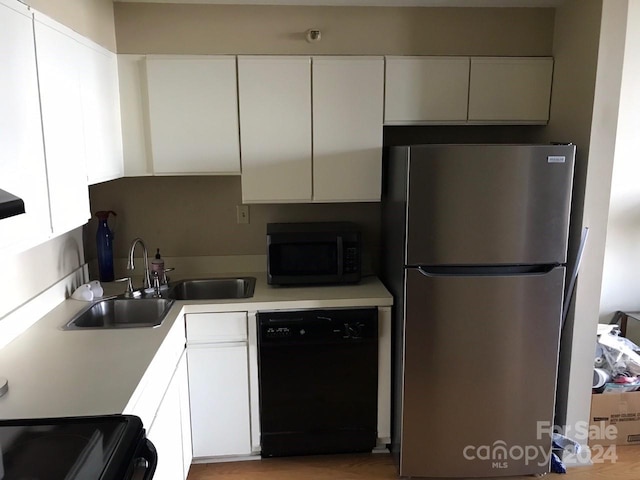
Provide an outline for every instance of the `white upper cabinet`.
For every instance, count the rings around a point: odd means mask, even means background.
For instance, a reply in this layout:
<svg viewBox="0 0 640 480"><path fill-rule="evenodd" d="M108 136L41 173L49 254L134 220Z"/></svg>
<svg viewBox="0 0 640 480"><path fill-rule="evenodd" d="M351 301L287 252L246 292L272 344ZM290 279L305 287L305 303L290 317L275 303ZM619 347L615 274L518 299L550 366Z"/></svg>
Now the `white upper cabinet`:
<svg viewBox="0 0 640 480"><path fill-rule="evenodd" d="M380 57L312 57L313 83L313 200L319 202L350 201L379 201L381 193L381 166L383 133L384 59Z"/></svg>
<svg viewBox="0 0 640 480"><path fill-rule="evenodd" d="M16 2L0 2L0 63L2 72L0 78L0 187L24 199L26 214L0 220L0 250L5 251L19 251L30 247L47 239L51 233L44 153L43 147L33 34L32 15L25 6Z"/></svg>
<svg viewBox="0 0 640 480"><path fill-rule="evenodd" d="M384 63L382 57L296 57L242 56L238 58L241 145L242 149L242 194L244 203L326 202L379 201L380 191L384 81Z"/></svg>
<svg viewBox="0 0 640 480"><path fill-rule="evenodd" d="M549 57L479 57L471 59L468 121L475 123L499 123L544 124L548 122L553 68L553 59Z"/></svg>
<svg viewBox="0 0 640 480"><path fill-rule="evenodd" d="M151 149L154 174L240 174L240 169L236 67L236 58L232 56L148 56L146 61Z"/></svg>
<svg viewBox="0 0 640 480"><path fill-rule="evenodd" d="M440 124L543 124L548 123L552 79L553 61L552 57L386 57L385 80L385 125Z"/></svg>
<svg viewBox="0 0 640 480"><path fill-rule="evenodd" d="M117 54L122 137L125 176L146 176L152 174L152 168L148 142L148 110L146 88L146 59L145 55Z"/></svg>
<svg viewBox="0 0 640 480"><path fill-rule="evenodd" d="M90 217L84 135L83 110L83 102L81 88L81 73L83 66L84 53L81 44L73 38L75 33L42 15L35 14L35 35L40 93L51 215L54 235L63 233L86 223Z"/></svg>
<svg viewBox="0 0 640 480"><path fill-rule="evenodd" d="M385 125L393 125L447 123L465 123L467 119L469 80L469 57L404 57L386 57L385 82Z"/></svg>
<svg viewBox="0 0 640 480"><path fill-rule="evenodd" d="M82 56L81 83L85 147L89 185L122 177L124 174L119 89L118 80L117 55L89 41L85 40L81 46Z"/></svg>
<svg viewBox="0 0 640 480"><path fill-rule="evenodd" d="M86 223L90 216L88 184L114 179L123 176L123 165L117 63L116 55L57 22L17 1L0 0L0 63L3 67L0 80L0 187L24 199L26 213L0 221L0 251L16 254Z"/></svg>
<svg viewBox="0 0 640 480"><path fill-rule="evenodd" d="M242 197L244 203L299 202L310 202L312 198L311 95L311 57L239 56L238 61L239 107L240 115L240 131L242 150Z"/></svg>

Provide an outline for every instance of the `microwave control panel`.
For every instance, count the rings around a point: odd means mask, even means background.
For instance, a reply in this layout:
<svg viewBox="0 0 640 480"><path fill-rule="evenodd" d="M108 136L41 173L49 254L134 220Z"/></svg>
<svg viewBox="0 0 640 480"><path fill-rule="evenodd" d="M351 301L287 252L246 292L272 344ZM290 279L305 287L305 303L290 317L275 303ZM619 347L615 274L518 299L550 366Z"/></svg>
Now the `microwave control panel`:
<svg viewBox="0 0 640 480"><path fill-rule="evenodd" d="M359 267L358 248L355 246L351 247L345 247L344 264L344 273L356 273L359 271Z"/></svg>

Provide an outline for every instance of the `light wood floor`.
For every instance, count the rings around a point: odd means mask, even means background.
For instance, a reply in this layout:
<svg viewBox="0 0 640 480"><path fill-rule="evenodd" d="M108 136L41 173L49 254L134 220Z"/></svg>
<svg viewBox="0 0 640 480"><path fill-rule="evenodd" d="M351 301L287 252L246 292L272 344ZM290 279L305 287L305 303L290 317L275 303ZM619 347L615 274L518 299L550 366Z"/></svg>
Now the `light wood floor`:
<svg viewBox="0 0 640 480"><path fill-rule="evenodd" d="M187 480L394 480L398 480L397 472L391 456L387 454L362 454L360 455L346 455L293 457L240 462L235 462L193 465ZM618 446L616 453L618 457L616 462L597 463L592 466L571 467L565 476L548 475L544 478L563 480L640 480L640 446ZM517 477L516 478L530 480L535 477Z"/></svg>

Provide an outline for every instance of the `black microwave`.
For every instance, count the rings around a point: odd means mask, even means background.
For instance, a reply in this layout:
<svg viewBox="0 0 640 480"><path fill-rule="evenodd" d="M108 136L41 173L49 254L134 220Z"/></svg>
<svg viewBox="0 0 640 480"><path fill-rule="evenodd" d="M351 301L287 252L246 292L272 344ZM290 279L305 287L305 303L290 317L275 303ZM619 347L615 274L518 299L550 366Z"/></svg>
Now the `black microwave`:
<svg viewBox="0 0 640 480"><path fill-rule="evenodd" d="M267 223L267 280L269 285L301 285L357 283L361 277L361 234L357 225L350 222L312 222L308 223Z"/></svg>

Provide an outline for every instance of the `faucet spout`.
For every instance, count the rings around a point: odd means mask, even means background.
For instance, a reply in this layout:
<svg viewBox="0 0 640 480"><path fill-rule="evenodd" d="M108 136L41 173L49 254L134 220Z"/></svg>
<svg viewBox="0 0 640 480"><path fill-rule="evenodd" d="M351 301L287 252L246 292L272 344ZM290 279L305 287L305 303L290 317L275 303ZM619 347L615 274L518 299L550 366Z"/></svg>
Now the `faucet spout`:
<svg viewBox="0 0 640 480"><path fill-rule="evenodd" d="M143 289L151 288L152 284L151 283L150 273L148 263L148 252L144 243L142 239L138 237L133 240L130 247L127 269L132 270L135 268L134 262L134 258L135 248L139 243L143 250L144 272L144 278Z"/></svg>

